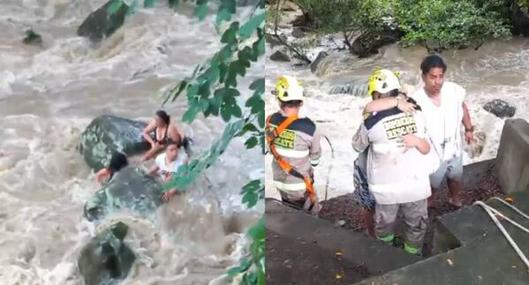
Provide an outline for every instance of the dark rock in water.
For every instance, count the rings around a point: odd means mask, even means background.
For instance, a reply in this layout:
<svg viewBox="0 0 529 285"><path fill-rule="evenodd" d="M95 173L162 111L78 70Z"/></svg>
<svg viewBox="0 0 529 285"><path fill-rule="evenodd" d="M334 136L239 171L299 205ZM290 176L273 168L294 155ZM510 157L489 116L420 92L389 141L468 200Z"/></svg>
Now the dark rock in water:
<svg viewBox="0 0 529 285"><path fill-rule="evenodd" d="M150 147L149 143L143 138L143 130L147 123L130 120L109 115L104 115L94 119L82 134L79 149L87 164L96 171L107 166L113 152L117 151L122 152L128 155L134 155L148 150Z"/></svg>
<svg viewBox="0 0 529 285"><path fill-rule="evenodd" d="M116 1L110 0L104 5L90 14L78 28L77 33L79 36L88 37L93 42L98 42L104 38L109 36L124 24L124 20L129 8L123 1ZM114 13L109 10L119 6L113 6L113 2L120 3L119 7Z"/></svg>
<svg viewBox="0 0 529 285"><path fill-rule="evenodd" d="M287 38L285 35L281 34L277 36L270 34L266 33L268 34L265 34L265 40L273 47L280 45L281 45L281 41L286 42L287 42ZM280 39L277 38L279 37Z"/></svg>
<svg viewBox="0 0 529 285"><path fill-rule="evenodd" d="M362 82L352 82L347 84L335 86L330 89L329 94L347 94L352 95L358 97L362 97L366 95L367 93L367 84Z"/></svg>
<svg viewBox="0 0 529 285"><path fill-rule="evenodd" d="M274 61L290 62L290 57L285 53L281 51L278 50L270 56L270 59Z"/></svg>
<svg viewBox="0 0 529 285"><path fill-rule="evenodd" d="M42 37L38 34L32 30L31 29L24 32L26 33L26 37L23 39L23 43L25 44L32 45L42 45Z"/></svg>
<svg viewBox="0 0 529 285"><path fill-rule="evenodd" d="M300 27L294 27L292 32L292 36L296 38L301 38L305 37L305 34L304 30Z"/></svg>
<svg viewBox="0 0 529 285"><path fill-rule="evenodd" d="M511 117L513 117L516 111L516 108L508 103L504 101L499 99L495 99L495 100L489 102L484 105L483 108L487 111L495 115L500 118Z"/></svg>
<svg viewBox="0 0 529 285"><path fill-rule="evenodd" d="M522 8L516 3L519 1L512 1L512 4L510 9L511 15L510 14L513 26L512 31L513 35L517 35L521 34L526 37L529 37L529 13L528 8Z"/></svg>
<svg viewBox="0 0 529 285"><path fill-rule="evenodd" d="M385 45L390 44L396 42L400 39L402 35L401 31L394 27L388 26L384 31L380 33L376 33L366 32L357 37L352 44L352 52L360 57L366 57L373 54L377 53L379 48Z"/></svg>
<svg viewBox="0 0 529 285"><path fill-rule="evenodd" d="M124 168L115 174L113 178L88 201L86 203L84 207L84 216L90 221L100 219L113 211L125 208L145 216L152 214L161 204L162 190L162 185L157 182L152 177L148 176L140 170L134 167L129 167Z"/></svg>
<svg viewBox="0 0 529 285"><path fill-rule="evenodd" d="M87 244L81 251L78 263L79 270L84 279L86 285L100 285L115 284L120 280L125 278L129 272L136 257L133 251L123 242L128 230L128 226L122 222L118 222L107 229L100 233Z"/></svg>
<svg viewBox="0 0 529 285"><path fill-rule="evenodd" d="M310 68L312 73L315 73L319 64L320 64L322 60L328 56L328 53L324 51L323 51L319 53L315 60L311 63Z"/></svg>

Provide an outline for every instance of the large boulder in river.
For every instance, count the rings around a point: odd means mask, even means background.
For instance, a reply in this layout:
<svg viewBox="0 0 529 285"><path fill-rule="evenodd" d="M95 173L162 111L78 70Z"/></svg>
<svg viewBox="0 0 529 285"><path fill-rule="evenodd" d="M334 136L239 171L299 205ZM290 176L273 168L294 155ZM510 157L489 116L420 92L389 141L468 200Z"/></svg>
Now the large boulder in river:
<svg viewBox="0 0 529 285"><path fill-rule="evenodd" d="M270 60L275 61L285 62L289 62L290 61L290 57L288 55L286 51L278 50L277 51L273 53L270 57Z"/></svg>
<svg viewBox="0 0 529 285"><path fill-rule="evenodd" d="M505 101L500 99L494 99L483 106L484 109L500 118L511 117L513 117L516 111L516 108Z"/></svg>
<svg viewBox="0 0 529 285"><path fill-rule="evenodd" d="M311 72L314 73L317 71L318 67L318 66L328 55L328 53L324 51L321 51L316 58L310 65Z"/></svg>
<svg viewBox="0 0 529 285"><path fill-rule="evenodd" d="M119 1L119 3L114 5L120 5L115 12L110 10L116 6L111 7L115 1L111 0L104 5L89 15L78 28L77 33L79 36L88 37L93 42L97 42L104 38L109 36L122 26L129 8L123 1Z"/></svg>
<svg viewBox="0 0 529 285"><path fill-rule="evenodd" d="M126 119L108 115L103 115L93 120L82 134L79 149L87 164L96 171L108 165L113 152L121 152L130 155L141 153L149 149L150 145L142 136L146 123Z"/></svg>
<svg viewBox="0 0 529 285"><path fill-rule="evenodd" d="M397 42L402 36L402 32L397 28L394 25L388 24L380 33L366 32L355 38L352 44L352 52L362 58L377 53L379 48L385 45Z"/></svg>
<svg viewBox="0 0 529 285"><path fill-rule="evenodd" d="M122 222L118 222L100 233L87 244L81 251L78 261L79 270L84 280L86 285L94 285L115 284L126 277L130 270L136 258L134 252L123 242L128 230L128 226Z"/></svg>
<svg viewBox="0 0 529 285"><path fill-rule="evenodd" d="M345 94L352 95L356 97L365 97L367 94L367 85L364 79L360 80L355 80L349 83L338 85L333 86L329 91L329 94L333 95L338 94Z"/></svg>
<svg viewBox="0 0 529 285"><path fill-rule="evenodd" d="M154 213L157 207L161 206L162 189L162 185L139 169L130 166L122 169L114 175L112 179L101 189L95 193L93 197L87 201L84 207L84 214L87 219L91 221L103 218L106 215L114 211L125 208L144 216L148 216Z"/></svg>

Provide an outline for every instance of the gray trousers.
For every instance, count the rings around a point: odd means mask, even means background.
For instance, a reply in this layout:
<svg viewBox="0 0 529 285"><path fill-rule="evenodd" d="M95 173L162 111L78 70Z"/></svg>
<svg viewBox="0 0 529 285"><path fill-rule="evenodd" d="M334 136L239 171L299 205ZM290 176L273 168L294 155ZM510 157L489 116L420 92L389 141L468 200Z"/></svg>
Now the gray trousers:
<svg viewBox="0 0 529 285"><path fill-rule="evenodd" d="M427 199L417 201L408 203L383 205L377 203L375 209L375 232L378 237L386 237L394 234L394 226L399 210L402 211L403 220L405 224L405 228L404 233L406 242L421 249L424 236L426 232L428 219L427 204Z"/></svg>

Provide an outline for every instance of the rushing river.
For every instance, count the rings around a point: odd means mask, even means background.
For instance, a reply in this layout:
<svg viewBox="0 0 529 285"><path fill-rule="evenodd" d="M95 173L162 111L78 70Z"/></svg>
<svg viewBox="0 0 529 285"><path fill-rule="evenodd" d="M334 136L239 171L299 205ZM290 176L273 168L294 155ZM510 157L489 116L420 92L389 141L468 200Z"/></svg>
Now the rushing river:
<svg viewBox="0 0 529 285"><path fill-rule="evenodd" d="M192 7L182 3L177 12L168 9L164 0L153 9L141 9L127 19L118 31L97 46L76 35L77 28L88 14L106 2L101 0L82 1L66 0L1 0L0 8L0 284L83 284L76 265L80 249L104 226L119 219L131 226L125 241L139 256L124 284L222 284L227 268L237 263L248 240L244 232L257 218L263 210L263 205L250 213L241 202L240 188L250 179L256 179L263 176L263 160L258 151L246 152L243 139L235 139L219 161L200 178L187 193L160 207L155 220L142 219L124 212L116 213L99 225L90 224L82 216L84 202L99 188L92 173L76 149L80 134L92 119L102 114L111 114L138 120L149 120L161 102L160 90L168 84L191 74L196 64L203 62L220 47L219 36L215 30L213 15L201 23L193 16ZM195 140L195 153L205 151L222 132L224 124L220 119L198 117L194 123L183 127ZM43 36L43 47L22 45L23 34L30 27ZM164 108L178 121L186 108L186 101L182 98ZM261 74L264 67L261 61L241 83L244 88Z"/></svg>

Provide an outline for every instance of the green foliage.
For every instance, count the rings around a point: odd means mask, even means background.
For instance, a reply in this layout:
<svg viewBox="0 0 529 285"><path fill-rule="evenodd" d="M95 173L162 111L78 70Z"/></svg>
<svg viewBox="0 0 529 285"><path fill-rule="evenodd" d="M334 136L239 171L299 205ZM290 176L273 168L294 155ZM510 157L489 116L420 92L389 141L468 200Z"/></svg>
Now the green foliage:
<svg viewBox="0 0 529 285"><path fill-rule="evenodd" d="M508 37L510 35L509 0L469 0L463 1L441 0L332 0L328 1L310 0L294 0L301 8L313 28L326 32L342 32L346 37L346 43L350 46L347 36L352 31L365 32L377 34L392 26L397 27L404 33L403 44L412 45L417 43L424 44L429 48L440 49L458 48L471 46L478 47L487 39ZM529 0L518 0L519 6L524 7L529 5Z"/></svg>
<svg viewBox="0 0 529 285"><path fill-rule="evenodd" d="M404 42L406 44L425 43L429 48L439 49L458 48L472 46L479 47L486 39L505 37L510 34L507 22L502 18L501 13L496 10L492 9L495 6L487 5L479 7L472 1L427 0L414 1L409 0L403 1L396 1L396 17L400 28L405 33Z"/></svg>
<svg viewBox="0 0 529 285"><path fill-rule="evenodd" d="M242 198L243 203L247 204L248 208L255 206L260 199L264 199L264 185L263 185L261 180L253 180L245 185L242 189L243 199Z"/></svg>
<svg viewBox="0 0 529 285"><path fill-rule="evenodd" d="M264 218L261 218L258 223L249 230L248 234L253 241L252 245L250 247L250 251L251 255L243 258L240 263L239 266L233 267L228 271L228 275L233 277L240 276L239 284L244 285L252 285L256 284L261 285L265 285L265 233L266 235L265 229Z"/></svg>
<svg viewBox="0 0 529 285"><path fill-rule="evenodd" d="M529 9L529 0L517 0L517 3L519 7L527 13Z"/></svg>

